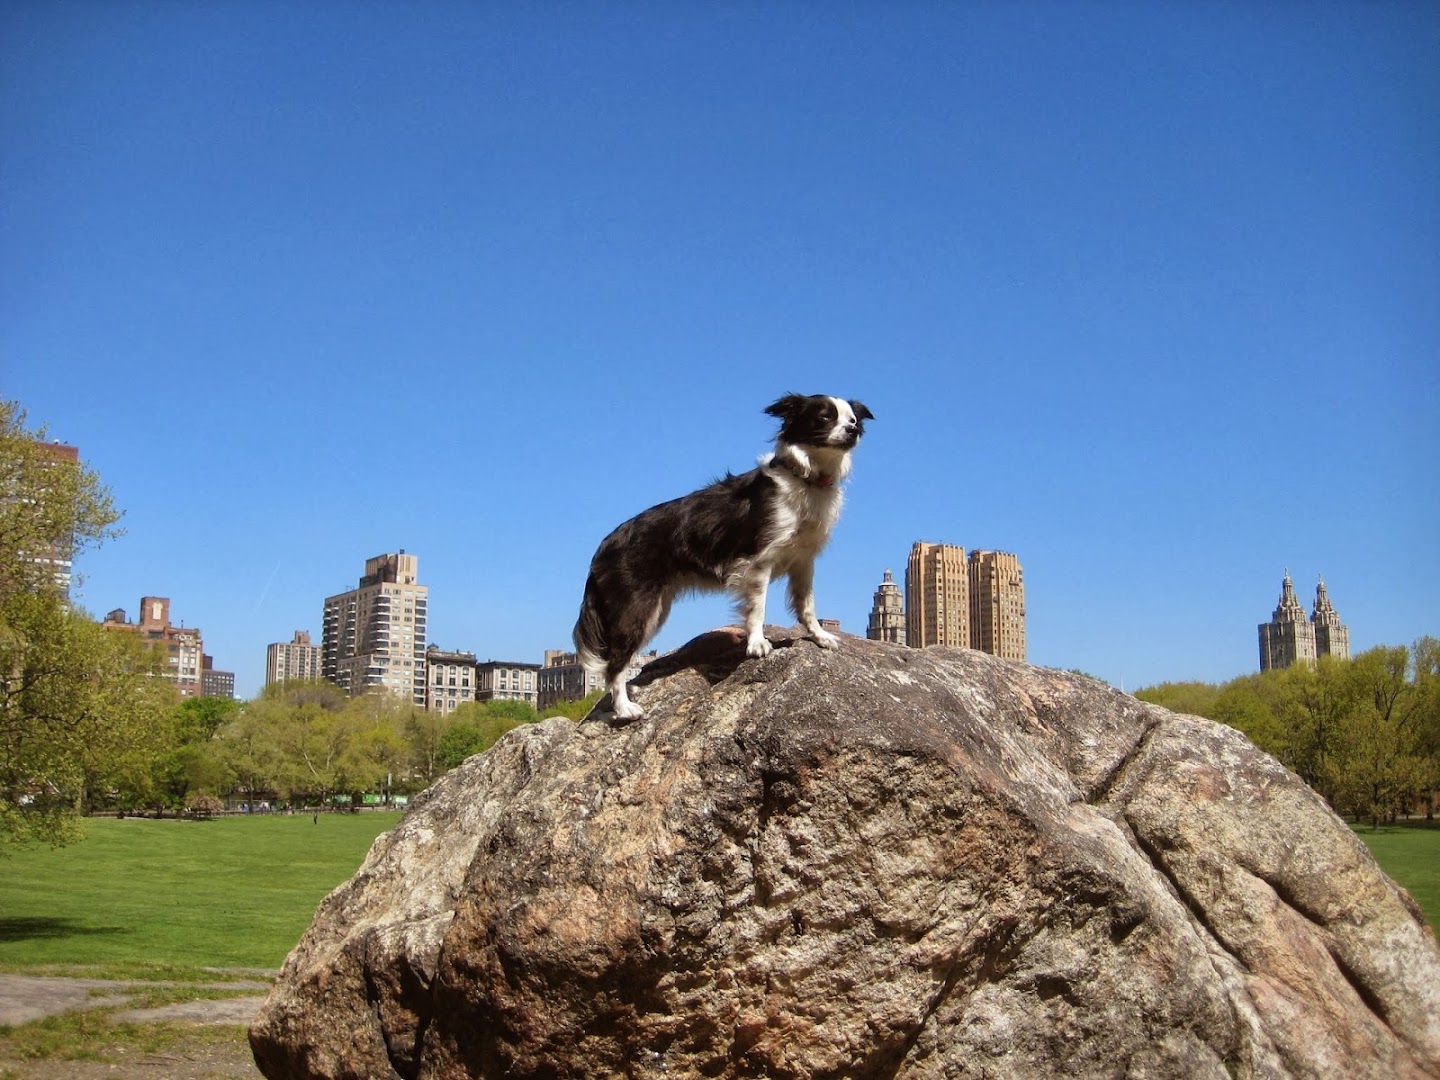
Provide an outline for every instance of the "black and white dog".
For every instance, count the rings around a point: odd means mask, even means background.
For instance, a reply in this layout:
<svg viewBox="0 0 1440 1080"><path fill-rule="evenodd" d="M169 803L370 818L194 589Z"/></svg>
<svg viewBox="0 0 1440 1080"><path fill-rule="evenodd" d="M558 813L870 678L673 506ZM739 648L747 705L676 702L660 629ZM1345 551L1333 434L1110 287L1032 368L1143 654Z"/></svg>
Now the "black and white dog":
<svg viewBox="0 0 1440 1080"><path fill-rule="evenodd" d="M763 632L767 588L774 577L789 576L789 605L803 629L823 648L835 648L840 642L818 624L813 593L814 561L827 542L843 503L839 484L851 469L850 455L863 433L863 422L874 417L862 403L828 396L786 395L763 411L783 421L773 452L762 457L757 468L738 476L729 475L701 490L651 508L621 525L602 541L592 561L573 638L580 660L588 669L605 671L616 719L639 719L644 711L629 699L624 674L632 659L660 628L677 596L690 591L728 591L736 598L745 625L747 656L763 657L773 651Z"/></svg>

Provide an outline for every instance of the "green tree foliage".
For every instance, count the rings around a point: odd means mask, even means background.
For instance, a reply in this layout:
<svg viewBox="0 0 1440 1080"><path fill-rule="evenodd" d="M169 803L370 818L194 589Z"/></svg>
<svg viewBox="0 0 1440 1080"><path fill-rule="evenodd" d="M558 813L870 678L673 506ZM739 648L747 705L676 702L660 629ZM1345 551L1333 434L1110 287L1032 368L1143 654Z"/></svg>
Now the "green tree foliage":
<svg viewBox="0 0 1440 1080"><path fill-rule="evenodd" d="M406 775L421 787L427 786L440 776L449 766L442 763L440 753L442 741L447 732L453 725L453 718L443 713L411 708L404 718L402 724L402 735L408 747L408 767Z"/></svg>
<svg viewBox="0 0 1440 1080"><path fill-rule="evenodd" d="M593 691L582 699L570 701L562 701L553 703L543 711L542 718L548 718L554 716L561 716L578 722L584 718L607 691L602 688Z"/></svg>
<svg viewBox="0 0 1440 1080"><path fill-rule="evenodd" d="M154 652L132 635L110 633L68 605L54 578L50 557L70 557L117 534L119 515L97 476L82 464L60 458L44 443L45 432L26 428L24 411L14 402L0 401L0 849L35 839L61 842L75 835L74 815L105 800L152 797L155 759L163 751L167 714L176 701L173 686L157 677Z"/></svg>
<svg viewBox="0 0 1440 1080"><path fill-rule="evenodd" d="M25 592L55 594L54 576L45 559L51 555L73 556L92 546L119 535L117 524L121 516L97 474L82 463L60 459L48 445L45 428L27 429L25 412L16 402L0 400L0 599Z"/></svg>
<svg viewBox="0 0 1440 1080"><path fill-rule="evenodd" d="M1424 785L1433 791L1440 790L1440 641L1430 635L1415 641L1412 652L1412 665L1416 688L1415 724L1417 748L1427 773Z"/></svg>
<svg viewBox="0 0 1440 1080"><path fill-rule="evenodd" d="M37 838L58 842L72 836L70 815L118 801L151 801L154 765L165 747L166 717L176 700L174 687L158 675L156 654L133 635L109 632L43 593L23 593L0 601L0 846Z"/></svg>
<svg viewBox="0 0 1440 1080"><path fill-rule="evenodd" d="M1210 684L1195 682L1162 683L1161 684L1136 691L1135 697L1178 713L1209 717L1222 688Z"/></svg>
<svg viewBox="0 0 1440 1080"><path fill-rule="evenodd" d="M1314 665L1298 664L1286 669L1241 677L1224 684L1164 684L1137 692L1138 697L1168 708L1224 722L1248 735L1258 746L1291 768L1342 812L1377 822L1410 810L1417 793L1440 786L1440 642L1426 636L1412 648L1380 646L1343 661L1324 656Z"/></svg>
<svg viewBox="0 0 1440 1080"><path fill-rule="evenodd" d="M465 702L453 712L451 725L442 738L438 753L439 760L447 768L455 768L468 757L488 749L504 734L513 728L539 720L538 713L527 703L516 701Z"/></svg>
<svg viewBox="0 0 1440 1080"><path fill-rule="evenodd" d="M166 748L156 761L155 791L166 807L192 807L191 794L199 792L213 793L224 787L226 775L212 742L220 728L242 707L242 703L233 699L214 697L199 697L182 700L171 714Z"/></svg>
<svg viewBox="0 0 1440 1080"><path fill-rule="evenodd" d="M226 771L232 790L251 803L274 795L294 804L328 801L333 795L404 789L411 771L412 751L404 733L415 728L414 707L382 692L351 699L340 689L325 682L288 682L268 687L260 697L248 703L219 727L214 740L218 759Z"/></svg>
<svg viewBox="0 0 1440 1080"><path fill-rule="evenodd" d="M441 738L437 750L437 758L444 769L449 770L458 766L471 756L480 753L492 745L496 737L483 731L477 724L463 720L452 722Z"/></svg>

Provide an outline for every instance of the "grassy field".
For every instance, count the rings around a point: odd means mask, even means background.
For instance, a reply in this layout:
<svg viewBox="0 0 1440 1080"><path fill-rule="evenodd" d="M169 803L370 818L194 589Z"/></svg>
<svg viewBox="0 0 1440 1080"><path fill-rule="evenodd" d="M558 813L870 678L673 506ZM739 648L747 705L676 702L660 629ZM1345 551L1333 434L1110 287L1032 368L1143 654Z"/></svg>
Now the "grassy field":
<svg viewBox="0 0 1440 1080"><path fill-rule="evenodd" d="M398 822L398 813L366 812L357 814L320 814L316 823L310 814L241 816L205 821L91 819L85 841L62 848L30 848L0 861L0 968L13 970L48 965L96 964L117 967L278 967L308 925L319 900L356 871L374 838Z"/></svg>
<svg viewBox="0 0 1440 1080"><path fill-rule="evenodd" d="M1431 926L1440 932L1440 828L1413 825L1409 826L1356 827L1356 833L1367 846L1386 873L1410 892L1425 914Z"/></svg>
<svg viewBox="0 0 1440 1080"><path fill-rule="evenodd" d="M398 814L368 812L359 814L320 814L317 825L310 815L233 817L206 822L96 819L87 823L87 840L61 849L25 849L0 863L0 968L14 970L57 965L103 965L113 970L165 967L167 978L200 967L278 967L308 924L319 901L357 869L373 839L398 821ZM1356 830L1386 871L1411 892L1433 925L1440 923L1440 829L1415 827L1360 828Z"/></svg>

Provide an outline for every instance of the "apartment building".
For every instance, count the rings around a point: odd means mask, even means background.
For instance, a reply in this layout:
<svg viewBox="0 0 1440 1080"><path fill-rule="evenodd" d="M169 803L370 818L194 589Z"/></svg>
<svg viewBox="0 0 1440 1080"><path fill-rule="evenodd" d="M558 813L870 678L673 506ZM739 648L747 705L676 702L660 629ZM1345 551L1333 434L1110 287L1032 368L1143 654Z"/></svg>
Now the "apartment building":
<svg viewBox="0 0 1440 1080"><path fill-rule="evenodd" d="M907 645L918 648L934 645L970 647L970 616L969 579L965 549L959 546L918 541L913 544L908 560L905 583L905 628Z"/></svg>
<svg viewBox="0 0 1440 1080"><path fill-rule="evenodd" d="M267 647L265 686L288 681L321 679L322 675L323 653L321 646L313 644L309 631L296 630L290 642L271 643Z"/></svg>
<svg viewBox="0 0 1440 1080"><path fill-rule="evenodd" d="M1014 553L986 550L967 551L962 546L917 542L911 548L906 574L903 642L915 648L936 645L971 648L1009 659L1026 659L1026 609L1023 569ZM896 597L885 589L890 573L877 592L870 620L875 633L881 633L886 620L895 621L893 609Z"/></svg>
<svg viewBox="0 0 1440 1080"><path fill-rule="evenodd" d="M385 689L423 708L426 703L425 661L427 626L428 588L418 583L418 557L403 550L367 559L364 573L355 589L325 599L322 638L322 676L354 696L376 689Z"/></svg>
<svg viewBox="0 0 1440 1080"><path fill-rule="evenodd" d="M1024 661L1026 657L1026 615L1023 570L1015 554L999 551L972 550L967 557L971 647L1003 658Z"/></svg>
<svg viewBox="0 0 1440 1080"><path fill-rule="evenodd" d="M545 650L542 666L537 673L537 708L544 709L557 702L580 700L595 690L604 687L603 672L585 670L581 665L575 652L560 650Z"/></svg>
<svg viewBox="0 0 1440 1080"><path fill-rule="evenodd" d="M482 701L501 700L514 700L523 701L538 708L538 674L542 665L522 662L490 660L476 665L476 700Z"/></svg>
<svg viewBox="0 0 1440 1080"><path fill-rule="evenodd" d="M235 677L233 672L217 670L214 666L213 657L209 655L202 655L201 683L203 696L234 699Z"/></svg>
<svg viewBox="0 0 1440 1080"><path fill-rule="evenodd" d="M543 664L537 673L537 708L542 710L557 702L579 700L596 690L605 687L604 673L588 671L581 666L575 653L562 650L545 650ZM624 675L627 681L634 678L645 665L658 657L658 650L636 656Z"/></svg>
<svg viewBox="0 0 1440 1080"><path fill-rule="evenodd" d="M1285 668L1297 663L1313 664L1319 656L1330 655L1342 660L1350 656L1348 627L1342 624L1322 580L1317 586L1315 603L1311 617L1307 619L1303 605L1299 602L1287 569L1283 577L1280 597L1270 622L1258 625L1260 664L1261 672Z"/></svg>
<svg viewBox="0 0 1440 1080"><path fill-rule="evenodd" d="M60 539L38 550L18 552L21 560L31 563L37 572L26 579L35 582L37 586L53 586L62 600L69 601L72 582L74 539L72 535ZM47 442L36 440L32 442L38 454L38 461L48 470L80 467L77 447L57 442ZM38 492L16 491L12 486L10 496L26 501L38 497ZM42 489L49 486L41 479L38 485Z"/></svg>
<svg viewBox="0 0 1440 1080"><path fill-rule="evenodd" d="M133 633L163 651L163 674L176 685L182 698L204 695L203 672L203 639L200 629L173 625L170 620L170 598L148 596L141 599L139 623L131 623L124 609L115 609L106 616L101 625L106 630Z"/></svg>
<svg viewBox="0 0 1440 1080"><path fill-rule="evenodd" d="M431 712L451 713L461 704L477 700L478 674L475 653L445 651L431 644L425 653L426 709Z"/></svg>

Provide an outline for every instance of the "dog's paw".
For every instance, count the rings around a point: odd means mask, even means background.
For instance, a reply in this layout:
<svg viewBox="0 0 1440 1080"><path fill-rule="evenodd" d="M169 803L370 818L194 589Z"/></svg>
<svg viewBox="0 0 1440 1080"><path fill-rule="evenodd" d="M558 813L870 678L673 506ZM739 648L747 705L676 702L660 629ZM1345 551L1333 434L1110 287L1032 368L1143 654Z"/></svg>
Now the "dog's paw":
<svg viewBox="0 0 1440 1080"><path fill-rule="evenodd" d="M840 639L835 635L823 629L819 629L814 633L813 638L816 644L823 649L837 649L840 645Z"/></svg>
<svg viewBox="0 0 1440 1080"><path fill-rule="evenodd" d="M758 636L747 641L746 652L747 657L754 658L763 658L769 655L773 650L772 644L762 636Z"/></svg>
<svg viewBox="0 0 1440 1080"><path fill-rule="evenodd" d="M644 710L638 705L633 702L627 701L615 707L613 716L616 721L628 722L644 719Z"/></svg>

